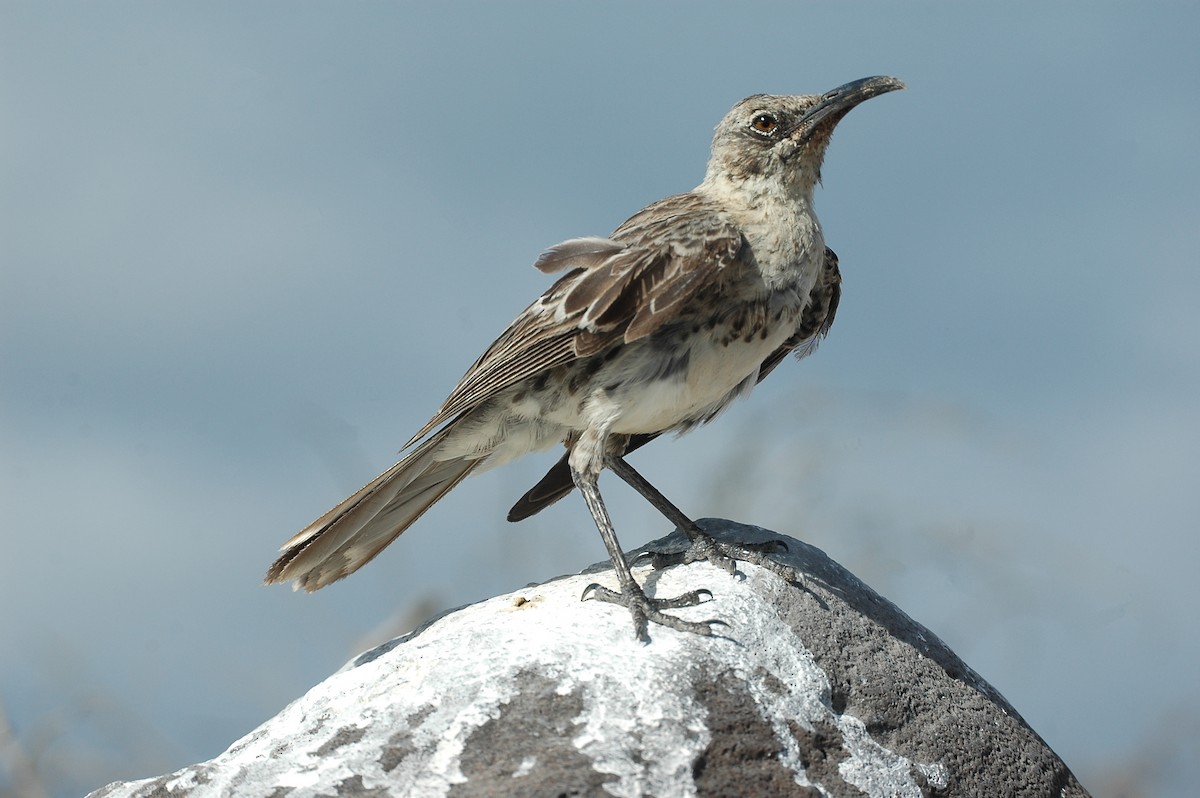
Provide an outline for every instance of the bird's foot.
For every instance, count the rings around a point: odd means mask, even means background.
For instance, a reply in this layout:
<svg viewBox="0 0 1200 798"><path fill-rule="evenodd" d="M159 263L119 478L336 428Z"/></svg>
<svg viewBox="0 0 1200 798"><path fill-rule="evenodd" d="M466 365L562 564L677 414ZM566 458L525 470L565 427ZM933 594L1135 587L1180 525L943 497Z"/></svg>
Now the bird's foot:
<svg viewBox="0 0 1200 798"><path fill-rule="evenodd" d="M773 559L770 555L786 553L788 548L785 542L777 540L760 543L743 543L719 541L696 526L682 530L689 536L690 544L685 550L673 553L648 552L652 566L656 569L702 561L706 561L732 574L736 573L736 564L738 560L759 566L790 582L800 582L800 575L796 570Z"/></svg>
<svg viewBox="0 0 1200 798"><path fill-rule="evenodd" d="M630 585L622 593L594 583L584 589L581 600L593 599L608 603L619 604L628 608L632 616L637 639L649 644L648 623L652 622L675 630L705 636L714 636L714 625L727 626L724 622L715 619L701 622L692 622L664 613L665 610L695 606L713 597L711 592L705 589L694 590L673 598L649 598L637 583Z"/></svg>

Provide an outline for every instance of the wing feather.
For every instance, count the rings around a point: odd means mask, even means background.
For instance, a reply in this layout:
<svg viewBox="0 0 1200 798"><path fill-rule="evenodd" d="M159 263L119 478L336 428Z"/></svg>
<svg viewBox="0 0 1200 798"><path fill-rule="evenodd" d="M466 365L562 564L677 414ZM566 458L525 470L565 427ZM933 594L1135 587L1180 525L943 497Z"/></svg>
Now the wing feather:
<svg viewBox="0 0 1200 798"><path fill-rule="evenodd" d="M739 229L708 201L696 194L682 194L656 202L622 224L609 238L583 238L566 241L545 252L535 265L544 272L568 271L510 325L466 373L435 416L406 444L406 448L445 422L473 409L512 385L624 341L628 343L650 335L667 323L702 286L715 279L738 260L744 243Z"/></svg>
<svg viewBox="0 0 1200 798"><path fill-rule="evenodd" d="M593 237L587 237L567 240L550 248L539 257L533 266L543 272L552 273L580 267L589 268L598 265L609 257L624 249L624 245L609 238Z"/></svg>

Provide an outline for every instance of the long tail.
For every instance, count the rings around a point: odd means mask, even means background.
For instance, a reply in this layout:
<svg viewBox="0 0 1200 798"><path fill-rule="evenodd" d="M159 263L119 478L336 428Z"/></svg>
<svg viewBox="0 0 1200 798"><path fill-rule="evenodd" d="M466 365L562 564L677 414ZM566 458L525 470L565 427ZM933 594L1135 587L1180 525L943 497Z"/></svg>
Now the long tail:
<svg viewBox="0 0 1200 798"><path fill-rule="evenodd" d="M294 588L315 591L352 573L371 560L474 469L482 460L463 458L438 459L438 451L450 431L447 427L285 543L280 549L282 553L269 569L265 581L268 585L292 580Z"/></svg>

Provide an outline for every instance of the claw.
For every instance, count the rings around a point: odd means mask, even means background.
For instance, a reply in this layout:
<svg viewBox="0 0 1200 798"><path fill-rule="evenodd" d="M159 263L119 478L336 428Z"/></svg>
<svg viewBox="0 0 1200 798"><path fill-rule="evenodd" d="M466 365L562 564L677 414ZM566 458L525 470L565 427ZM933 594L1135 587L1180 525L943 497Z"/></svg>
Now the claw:
<svg viewBox="0 0 1200 798"><path fill-rule="evenodd" d="M706 636L714 636L713 626L728 626L723 621L712 619L701 622L692 622L664 613L663 610L684 608L698 605L714 597L708 589L697 589L673 598L662 599L649 597L635 584L632 589L625 593L614 591L595 582L586 587L580 600L593 599L604 602L622 605L629 609L633 619L635 634L642 642L649 643L648 623L652 622L676 630Z"/></svg>
<svg viewBox="0 0 1200 798"><path fill-rule="evenodd" d="M582 601L586 601L590 598L588 594L593 592L598 593L602 591L609 593L613 593L614 592L598 583L594 582L585 587L582 593L580 600Z"/></svg>
<svg viewBox="0 0 1200 798"><path fill-rule="evenodd" d="M697 529L694 534L689 535L692 543L679 557L683 563L705 560L731 574L736 573L736 562L741 561L757 565L773 573L790 582L800 582L800 576L794 569L775 560L772 556L789 551L787 544L780 540L773 540L760 543L732 543L720 541Z"/></svg>
<svg viewBox="0 0 1200 798"><path fill-rule="evenodd" d="M630 566L635 567L646 560L650 560L654 568L658 569L657 565L654 565L660 557L667 556L659 552L648 550L641 550L630 562Z"/></svg>

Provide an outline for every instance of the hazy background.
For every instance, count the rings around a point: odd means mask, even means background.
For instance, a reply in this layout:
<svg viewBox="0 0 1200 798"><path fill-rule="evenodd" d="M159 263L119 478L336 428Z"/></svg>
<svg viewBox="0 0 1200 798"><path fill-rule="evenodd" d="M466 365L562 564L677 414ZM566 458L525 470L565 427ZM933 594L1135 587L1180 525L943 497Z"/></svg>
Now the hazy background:
<svg viewBox="0 0 1200 798"><path fill-rule="evenodd" d="M387 465L491 339L549 282L530 266L542 248L569 237L606 233L649 201L690 188L702 177L713 125L748 93L816 93L869 74L896 74L911 86L854 110L834 137L817 206L846 280L834 333L810 361L788 364L716 425L638 454L634 463L686 511L764 525L814 542L938 634L1009 699L1096 795L1189 795L1200 780L1200 651L1197 523L1200 519L1200 109L1196 3L938 3L704 4L94 3L0 2L0 794L72 796L114 780L155 775L216 755L359 651L434 612L580 568L605 556L588 514L576 498L515 527L502 520L509 505L556 455L533 458L466 483L364 572L313 597L259 584L278 544ZM605 482L623 543L631 547L669 530L655 513L611 478Z"/></svg>

